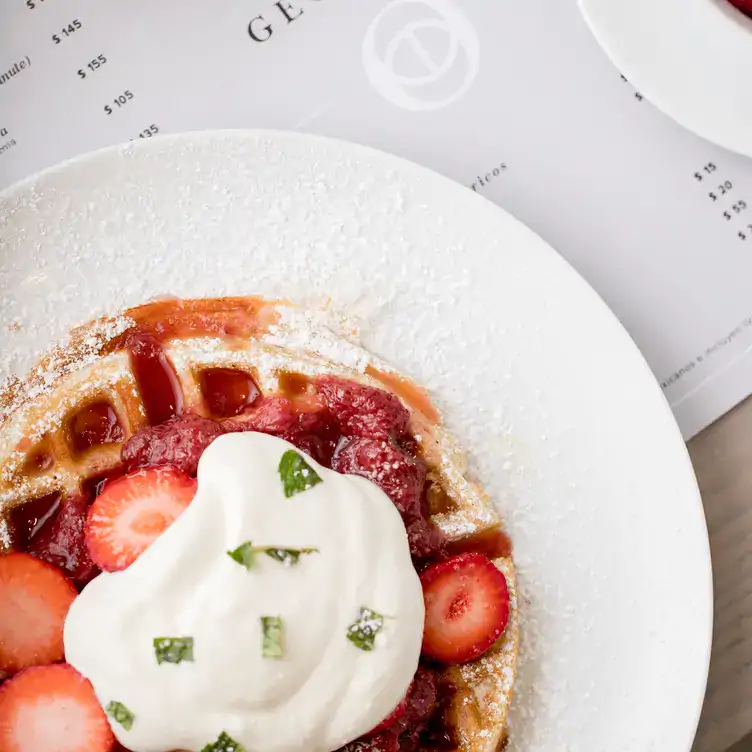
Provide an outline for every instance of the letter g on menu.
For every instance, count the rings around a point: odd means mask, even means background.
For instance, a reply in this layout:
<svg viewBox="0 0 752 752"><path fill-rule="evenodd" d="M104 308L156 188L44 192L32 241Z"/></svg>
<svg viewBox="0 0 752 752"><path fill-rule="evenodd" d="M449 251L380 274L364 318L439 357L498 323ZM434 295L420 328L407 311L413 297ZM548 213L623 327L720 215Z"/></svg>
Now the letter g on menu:
<svg viewBox="0 0 752 752"><path fill-rule="evenodd" d="M461 99L473 83L479 68L479 40L475 29L461 8L452 0L392 0L382 9L367 29L362 46L362 59L366 74L371 84L384 98L400 108L415 111L427 111L441 109Z"/></svg>

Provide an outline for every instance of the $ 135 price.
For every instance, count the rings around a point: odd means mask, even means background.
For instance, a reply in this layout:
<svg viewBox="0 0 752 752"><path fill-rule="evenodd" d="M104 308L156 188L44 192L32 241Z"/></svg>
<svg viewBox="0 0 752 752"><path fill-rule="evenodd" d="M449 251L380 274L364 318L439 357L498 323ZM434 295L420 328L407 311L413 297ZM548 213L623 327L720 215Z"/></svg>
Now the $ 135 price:
<svg viewBox="0 0 752 752"><path fill-rule="evenodd" d="M113 99L111 104L104 105L104 110L107 115L111 115L116 110L123 107L134 98L134 94L129 90L125 90L124 92Z"/></svg>

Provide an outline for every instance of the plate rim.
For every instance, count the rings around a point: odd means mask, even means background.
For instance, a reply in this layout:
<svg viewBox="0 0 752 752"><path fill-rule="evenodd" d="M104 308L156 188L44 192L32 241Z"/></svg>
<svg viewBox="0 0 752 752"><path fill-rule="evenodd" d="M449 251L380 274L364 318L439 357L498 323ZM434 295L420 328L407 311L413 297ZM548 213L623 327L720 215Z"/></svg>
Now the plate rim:
<svg viewBox="0 0 752 752"><path fill-rule="evenodd" d="M81 163L92 162L113 153L123 153L131 150L148 151L168 141L173 143L214 142L219 139L245 142L262 139L323 143L342 148L352 155L368 157L399 169L430 174L431 180L437 180L457 190L462 188L477 201L486 205L486 211L499 212L521 232L534 237L541 250L558 263L571 284L579 287L579 293L589 295L592 306L599 306L603 320L610 319L609 328L613 336L621 337L625 348L632 352L631 358L641 369L650 383L655 395L660 398L661 409L673 434L677 464L680 454L685 470L684 484L688 484L686 504L691 504L693 513L699 513L698 543L702 543L702 568L705 574L705 584L702 590L706 608L701 678L693 721L687 708L687 748L688 752L696 738L707 687L712 645L714 613L713 570L709 537L703 503L690 455L668 402L647 362L629 333L600 295L575 268L544 239L509 211L435 170L403 157L366 145L339 138L286 130L230 128L189 131L160 135L152 139L114 144L80 154L41 170L7 187L0 192L0 202L13 201L14 195L51 176L65 172ZM689 498L689 486L692 486L692 502Z"/></svg>

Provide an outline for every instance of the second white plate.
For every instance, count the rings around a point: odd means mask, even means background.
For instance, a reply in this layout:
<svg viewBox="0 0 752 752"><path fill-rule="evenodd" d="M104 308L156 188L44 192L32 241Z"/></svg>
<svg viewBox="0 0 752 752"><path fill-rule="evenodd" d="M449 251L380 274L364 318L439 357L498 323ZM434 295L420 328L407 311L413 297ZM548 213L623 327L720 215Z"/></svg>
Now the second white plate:
<svg viewBox="0 0 752 752"><path fill-rule="evenodd" d="M621 73L657 107L685 127L708 140L733 151L752 156L752 87L749 80L752 67L752 21L724 0L579 0L584 16L598 41Z"/></svg>

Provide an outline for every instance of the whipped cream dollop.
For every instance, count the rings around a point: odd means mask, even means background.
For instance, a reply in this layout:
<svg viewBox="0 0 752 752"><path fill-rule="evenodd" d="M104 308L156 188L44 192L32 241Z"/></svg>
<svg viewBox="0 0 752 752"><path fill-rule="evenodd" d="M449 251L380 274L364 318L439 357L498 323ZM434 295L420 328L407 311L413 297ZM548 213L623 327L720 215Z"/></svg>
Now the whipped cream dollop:
<svg viewBox="0 0 752 752"><path fill-rule="evenodd" d="M393 710L406 693L418 666L425 610L420 582L411 562L404 524L389 498L371 481L330 471L279 438L257 433L238 433L221 436L205 450L198 467L198 492L187 510L126 571L99 574L73 603L64 626L66 660L91 681L102 707L126 709L132 716L129 730L114 718L109 719L119 742L135 752L165 752L176 749L201 750L224 733L249 752L330 752L371 730ZM302 551L294 564L283 554L267 555L266 548ZM181 638L171 649L161 642L162 662L157 658L156 638Z"/></svg>

